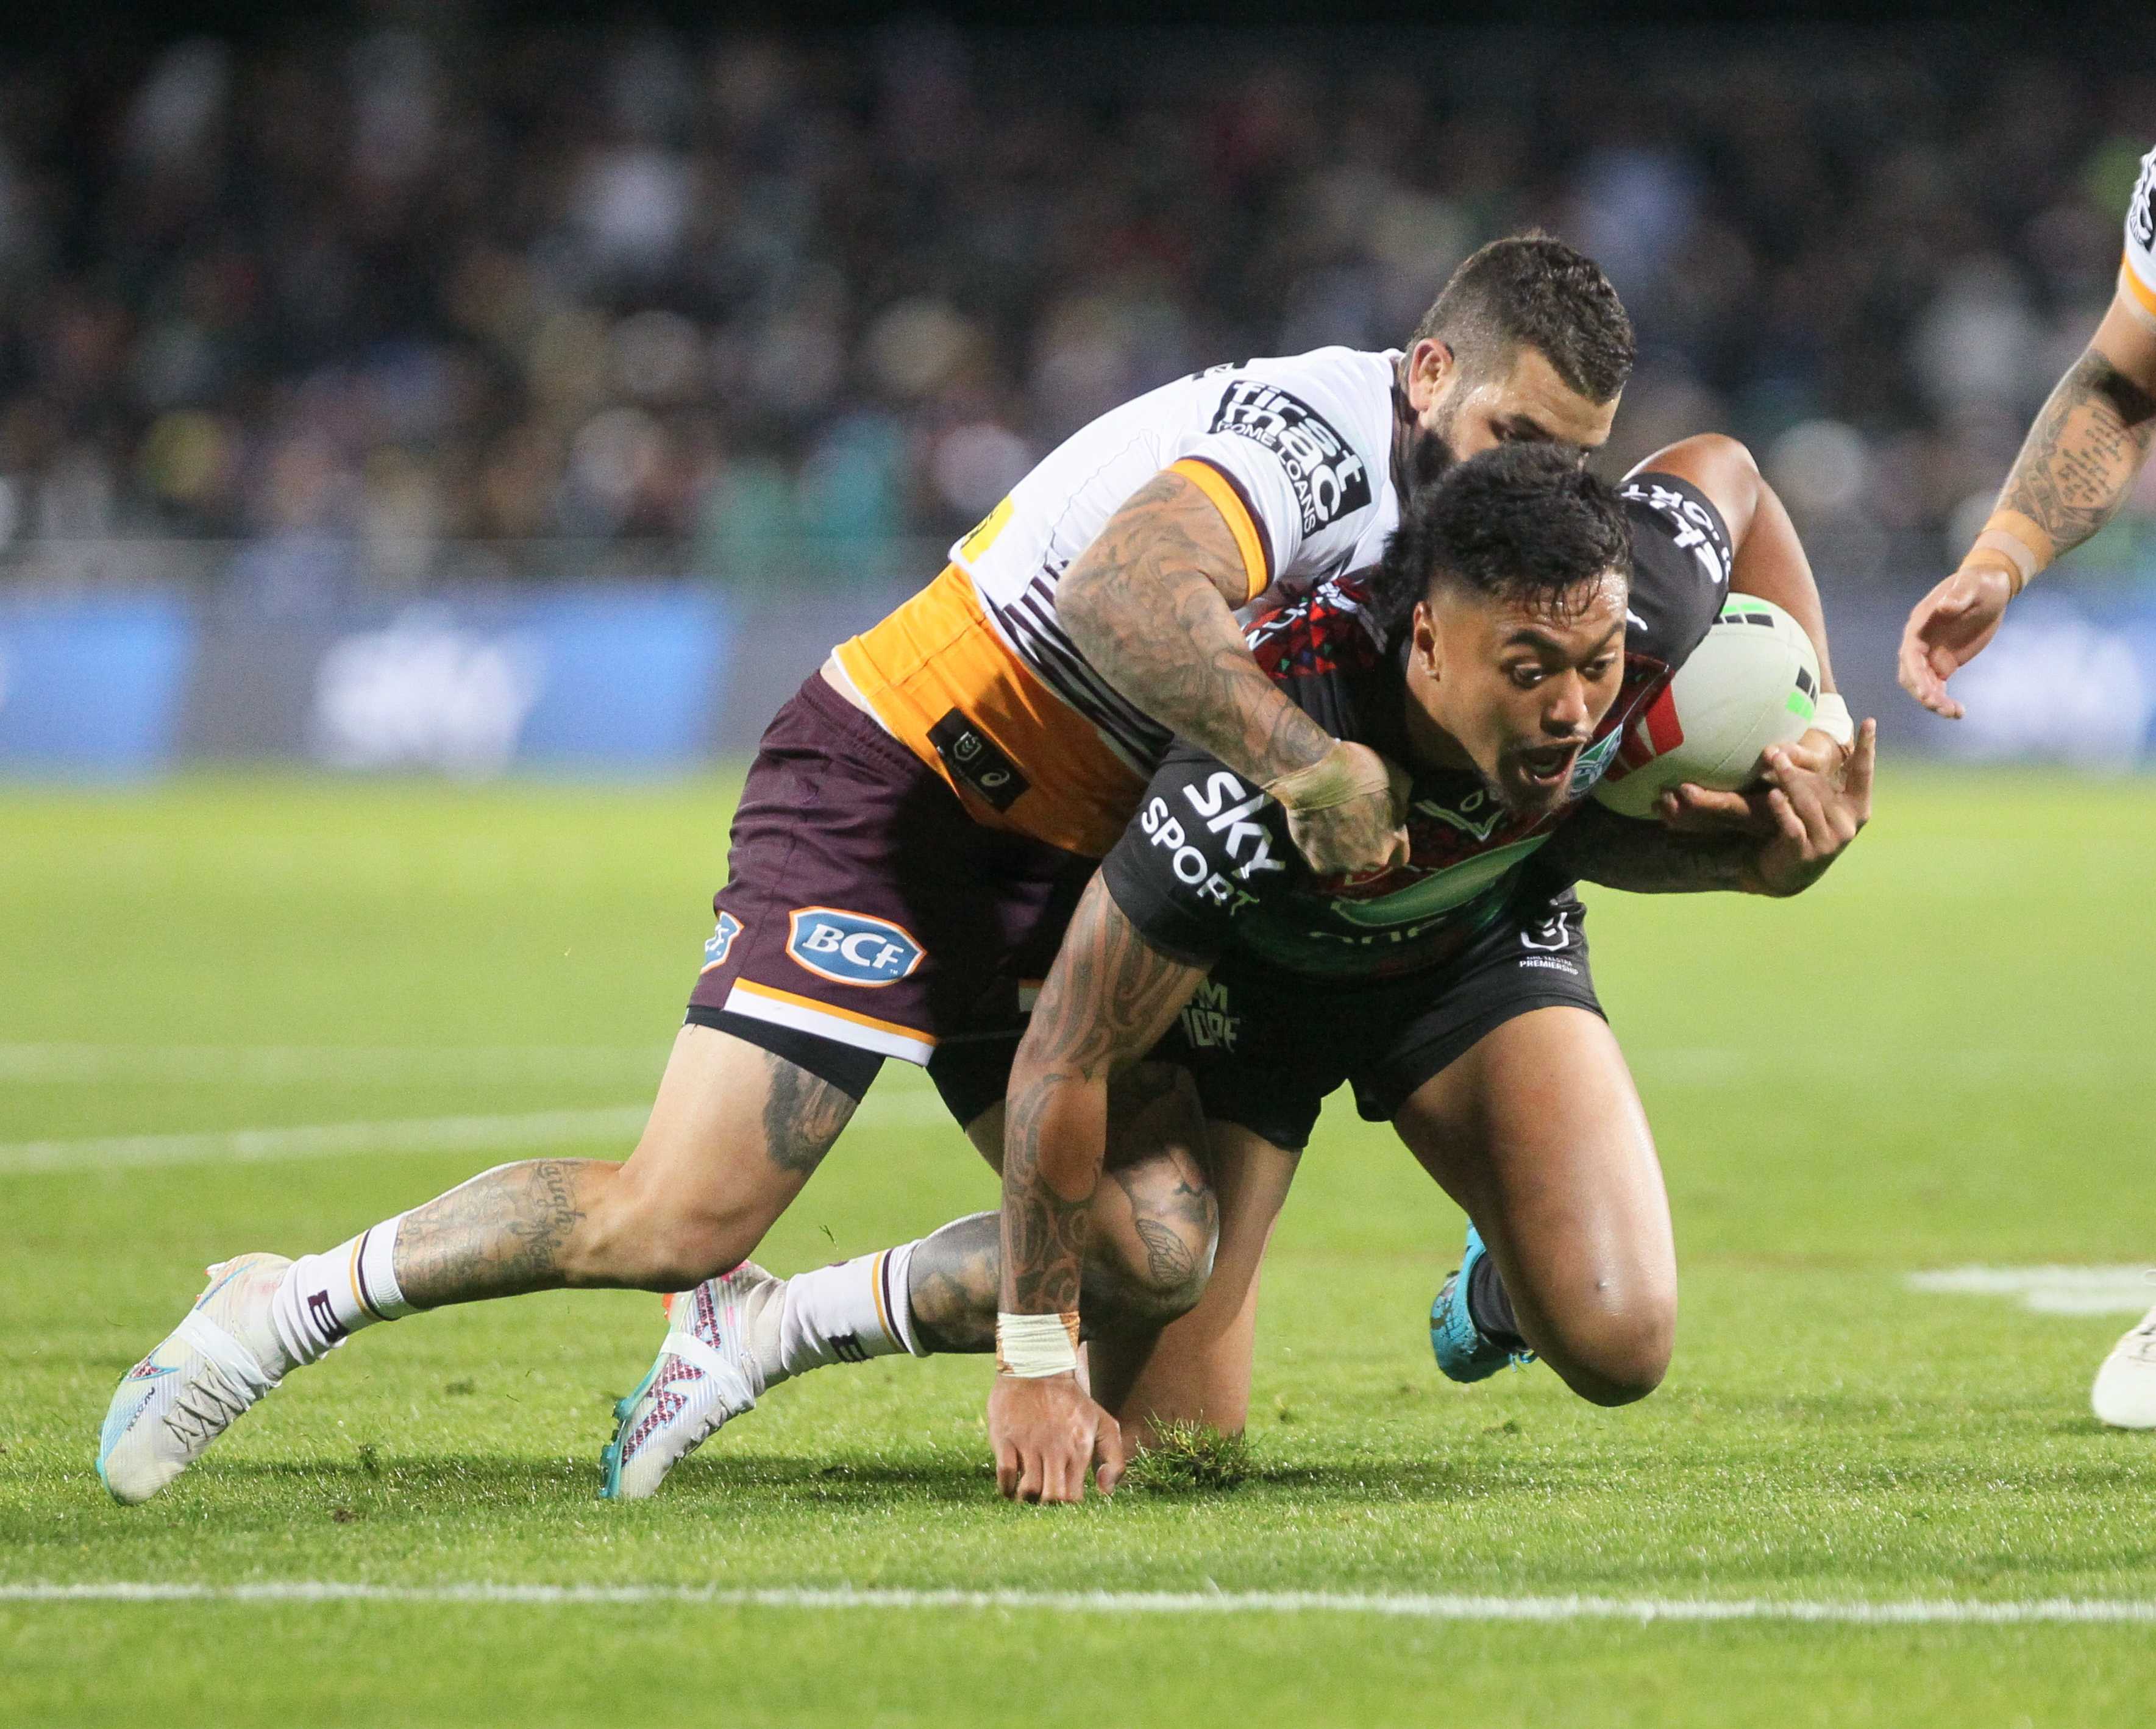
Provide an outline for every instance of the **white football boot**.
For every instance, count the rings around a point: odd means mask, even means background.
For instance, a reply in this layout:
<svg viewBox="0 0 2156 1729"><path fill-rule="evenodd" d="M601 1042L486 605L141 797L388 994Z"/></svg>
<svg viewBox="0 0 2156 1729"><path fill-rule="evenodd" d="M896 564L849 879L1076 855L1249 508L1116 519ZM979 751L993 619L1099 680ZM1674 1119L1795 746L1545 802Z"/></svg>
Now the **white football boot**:
<svg viewBox="0 0 2156 1729"><path fill-rule="evenodd" d="M2101 1366L2092 1390L2092 1406L2099 1419L2108 1425L2128 1429L2156 1429L2156 1309L2152 1309L2138 1325L2123 1337Z"/></svg>
<svg viewBox="0 0 2156 1729"><path fill-rule="evenodd" d="M123 1378L111 1400L101 1433L96 1470L112 1496L124 1505L141 1503L164 1489L241 1414L277 1384L290 1364L271 1319L271 1300L291 1261L278 1254L246 1254L209 1268L210 1285L180 1324Z"/></svg>
<svg viewBox="0 0 2156 1729"><path fill-rule="evenodd" d="M667 1300L668 1331L653 1367L635 1389L617 1403L615 1436L603 1452L600 1499L640 1499L654 1496L671 1469L726 1422L751 1410L767 1386L786 1378L766 1368L776 1362L786 1284L751 1261Z"/></svg>

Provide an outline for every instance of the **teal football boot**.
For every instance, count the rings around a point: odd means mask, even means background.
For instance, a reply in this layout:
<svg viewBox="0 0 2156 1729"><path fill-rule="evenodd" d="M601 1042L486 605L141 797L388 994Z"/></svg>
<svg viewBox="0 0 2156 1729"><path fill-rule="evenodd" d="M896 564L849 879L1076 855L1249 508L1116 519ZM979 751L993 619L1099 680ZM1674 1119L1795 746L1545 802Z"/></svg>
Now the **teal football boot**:
<svg viewBox="0 0 2156 1729"><path fill-rule="evenodd" d="M1432 1304L1430 1318L1431 1345L1439 1367L1448 1378L1464 1383L1486 1379L1509 1362L1520 1367L1535 1360L1532 1352L1512 1350L1484 1337L1472 1318L1468 1299L1469 1282L1474 1268L1487 1252L1478 1231L1471 1221L1467 1230L1461 1265L1447 1280Z"/></svg>

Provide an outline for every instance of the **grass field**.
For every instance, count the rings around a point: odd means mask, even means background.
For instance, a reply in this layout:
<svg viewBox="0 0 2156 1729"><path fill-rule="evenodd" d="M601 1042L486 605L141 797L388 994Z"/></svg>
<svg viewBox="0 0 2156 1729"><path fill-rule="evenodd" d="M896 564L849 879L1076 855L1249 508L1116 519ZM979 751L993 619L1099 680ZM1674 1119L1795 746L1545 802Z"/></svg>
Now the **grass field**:
<svg viewBox="0 0 2156 1729"><path fill-rule="evenodd" d="M1457 1722L1476 1725L2037 1725L2145 1720L2156 1679L2156 1624L2092 1619L2107 1603L2156 1616L2156 1444L2095 1424L2086 1384L2124 1316L2036 1314L2009 1298L1912 1291L1917 1270L2145 1263L2156 1251L2150 1186L2153 795L2132 784L1889 777L1872 831L1816 892L1795 904L1599 896L1590 923L1599 981L1656 1123L1678 1224L1684 1310L1670 1380L1642 1406L1599 1412L1536 1369L1461 1390L1436 1376L1421 1319L1461 1223L1383 1132L1328 1116L1280 1229L1261 1321L1250 1480L1228 1491L1132 1490L1075 1510L1018 1510L993 1498L974 1359L838 1368L780 1390L642 1506L592 1499L609 1403L643 1372L660 1327L649 1296L562 1295L434 1315L373 1331L282 1390L160 1500L129 1511L107 1501L90 1466L114 1381L185 1310L206 1262L244 1248L317 1249L533 1143L610 1157L629 1144L706 936L731 783L611 791L195 780L139 794L7 791L0 835L0 1722L11 1724ZM992 1180L897 1065L760 1258L782 1271L864 1249L994 1201ZM1747 1619L1650 1619L1656 1605L1738 1604ZM202 1588L194 1598L118 1597L123 1584ZM294 1596L301 1583L382 1588L376 1595ZM573 1587L488 1598L472 1587Z"/></svg>

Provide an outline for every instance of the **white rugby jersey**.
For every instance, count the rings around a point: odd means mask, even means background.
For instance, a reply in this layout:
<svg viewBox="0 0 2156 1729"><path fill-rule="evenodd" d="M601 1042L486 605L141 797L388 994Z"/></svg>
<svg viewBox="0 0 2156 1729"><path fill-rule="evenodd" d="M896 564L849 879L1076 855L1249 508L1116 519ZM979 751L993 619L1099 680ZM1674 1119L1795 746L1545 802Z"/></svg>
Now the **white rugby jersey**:
<svg viewBox="0 0 2156 1729"><path fill-rule="evenodd" d="M1163 469L1188 477L1221 510L1243 559L1246 601L1281 580L1304 587L1374 559L1399 513L1391 478L1398 351L1373 352L1332 346L1296 357L1219 365L1163 386L1097 418L1046 456L978 526L952 547L945 576L872 630L839 646L839 664L886 725L975 805L986 803L1001 821L1060 846L1097 853L1112 844L1169 741L1169 731L1122 696L1087 662L1057 618L1056 590L1065 572L1132 495Z"/></svg>
<svg viewBox="0 0 2156 1729"><path fill-rule="evenodd" d="M1332 347L1292 357L1217 366L1149 392L1094 420L1043 459L979 528L951 549L952 563L968 573L996 631L1029 667L1097 727L1106 742L1135 769L1149 774L1168 735L1089 669L1056 620L1055 592L1064 573L1131 495L1161 470L1173 468L1196 480L1223 510L1245 554L1248 601L1279 578L1317 580L1344 571L1388 496L1396 355Z"/></svg>
<svg viewBox="0 0 2156 1729"><path fill-rule="evenodd" d="M2156 322L2156 148L2143 158L2139 177L2129 203L2125 223L2125 253L2121 277L2121 285L2153 322Z"/></svg>

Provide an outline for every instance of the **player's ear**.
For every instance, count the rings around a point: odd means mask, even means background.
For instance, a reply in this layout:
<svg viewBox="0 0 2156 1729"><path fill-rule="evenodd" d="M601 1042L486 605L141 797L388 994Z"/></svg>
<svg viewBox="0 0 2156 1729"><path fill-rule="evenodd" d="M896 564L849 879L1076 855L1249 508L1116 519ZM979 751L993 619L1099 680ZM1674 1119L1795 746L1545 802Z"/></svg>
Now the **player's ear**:
<svg viewBox="0 0 2156 1729"><path fill-rule="evenodd" d="M1417 602L1411 620L1411 656L1424 674L1435 683L1442 679L1442 649L1435 617L1427 600Z"/></svg>
<svg viewBox="0 0 2156 1729"><path fill-rule="evenodd" d="M1407 365L1409 400L1419 413L1427 410L1451 378L1457 363L1450 346L1432 337L1418 340L1409 353Z"/></svg>

